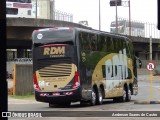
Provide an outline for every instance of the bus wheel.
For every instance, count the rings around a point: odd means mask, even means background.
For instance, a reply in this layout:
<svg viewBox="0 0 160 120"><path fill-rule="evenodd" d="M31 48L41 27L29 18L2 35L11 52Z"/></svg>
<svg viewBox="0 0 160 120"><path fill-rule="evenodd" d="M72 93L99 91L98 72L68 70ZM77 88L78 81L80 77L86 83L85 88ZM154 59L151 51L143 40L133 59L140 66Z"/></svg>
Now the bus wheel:
<svg viewBox="0 0 160 120"><path fill-rule="evenodd" d="M96 93L94 89L92 89L91 98L90 103L92 106L96 104Z"/></svg>
<svg viewBox="0 0 160 120"><path fill-rule="evenodd" d="M125 102L126 100L126 91L124 87L123 92L123 96L119 98L121 99L120 100L121 102Z"/></svg>
<svg viewBox="0 0 160 120"><path fill-rule="evenodd" d="M130 101L131 99L131 91L132 90L128 89L127 97L127 101Z"/></svg>
<svg viewBox="0 0 160 120"><path fill-rule="evenodd" d="M102 89L100 88L97 94L98 95L97 98L97 104L100 105L103 103L103 96Z"/></svg>

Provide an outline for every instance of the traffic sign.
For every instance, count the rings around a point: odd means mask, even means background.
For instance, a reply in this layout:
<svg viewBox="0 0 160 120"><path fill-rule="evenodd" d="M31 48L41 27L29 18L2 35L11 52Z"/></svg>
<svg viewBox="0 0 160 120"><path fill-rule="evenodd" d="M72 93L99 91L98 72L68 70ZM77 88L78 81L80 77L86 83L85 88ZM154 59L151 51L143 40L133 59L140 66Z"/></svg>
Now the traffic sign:
<svg viewBox="0 0 160 120"><path fill-rule="evenodd" d="M147 68L149 71L153 71L155 68L155 64L153 62L149 62L147 65Z"/></svg>

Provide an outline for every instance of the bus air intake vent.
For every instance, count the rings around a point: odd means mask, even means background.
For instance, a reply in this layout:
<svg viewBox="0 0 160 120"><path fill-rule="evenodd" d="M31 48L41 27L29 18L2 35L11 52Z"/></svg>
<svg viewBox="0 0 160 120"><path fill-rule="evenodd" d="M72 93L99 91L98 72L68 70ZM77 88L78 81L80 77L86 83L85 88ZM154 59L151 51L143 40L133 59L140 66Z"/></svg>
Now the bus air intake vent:
<svg viewBox="0 0 160 120"><path fill-rule="evenodd" d="M71 60L69 59L56 59L48 60L44 59L46 60L39 60L38 64L39 72L40 76L43 77L57 77L70 76L72 68Z"/></svg>

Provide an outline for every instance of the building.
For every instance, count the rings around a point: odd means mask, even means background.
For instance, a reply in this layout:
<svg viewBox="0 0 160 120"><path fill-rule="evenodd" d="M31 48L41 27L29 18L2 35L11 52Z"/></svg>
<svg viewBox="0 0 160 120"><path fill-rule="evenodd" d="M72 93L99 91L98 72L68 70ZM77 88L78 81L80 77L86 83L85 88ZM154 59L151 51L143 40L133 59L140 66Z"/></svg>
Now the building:
<svg viewBox="0 0 160 120"><path fill-rule="evenodd" d="M33 5L32 9L32 13L35 18L42 19L54 19L53 15L54 16L55 7L55 3L54 0L32 0L32 7Z"/></svg>

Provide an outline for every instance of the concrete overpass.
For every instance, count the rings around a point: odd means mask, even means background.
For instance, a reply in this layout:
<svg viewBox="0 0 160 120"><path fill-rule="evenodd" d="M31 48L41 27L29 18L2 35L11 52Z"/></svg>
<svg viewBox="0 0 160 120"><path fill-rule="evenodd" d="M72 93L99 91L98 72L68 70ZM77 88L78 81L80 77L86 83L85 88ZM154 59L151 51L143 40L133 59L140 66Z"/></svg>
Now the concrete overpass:
<svg viewBox="0 0 160 120"><path fill-rule="evenodd" d="M7 48L11 49L16 48L31 48L31 37L33 30L40 29L38 28L55 27L61 26L66 27L77 27L91 29L91 28L78 24L64 21L52 20L40 19L24 18L7 18Z"/></svg>
<svg viewBox="0 0 160 120"><path fill-rule="evenodd" d="M78 27L82 28L91 29L91 28L78 24L64 21L53 20L41 19L21 18L7 18L7 48L10 49L17 49L17 57L21 57L23 52L22 53L23 49L31 49L31 37L33 30L41 28L52 27L56 27L60 26L65 27ZM134 37L132 36L131 38L133 42L135 48L136 54L139 54L137 52L144 52L149 51L149 38L138 37ZM158 39L153 39L153 51L156 52L156 59L160 58L160 40ZM138 56L140 55L136 55ZM159 54L159 58L158 56Z"/></svg>

